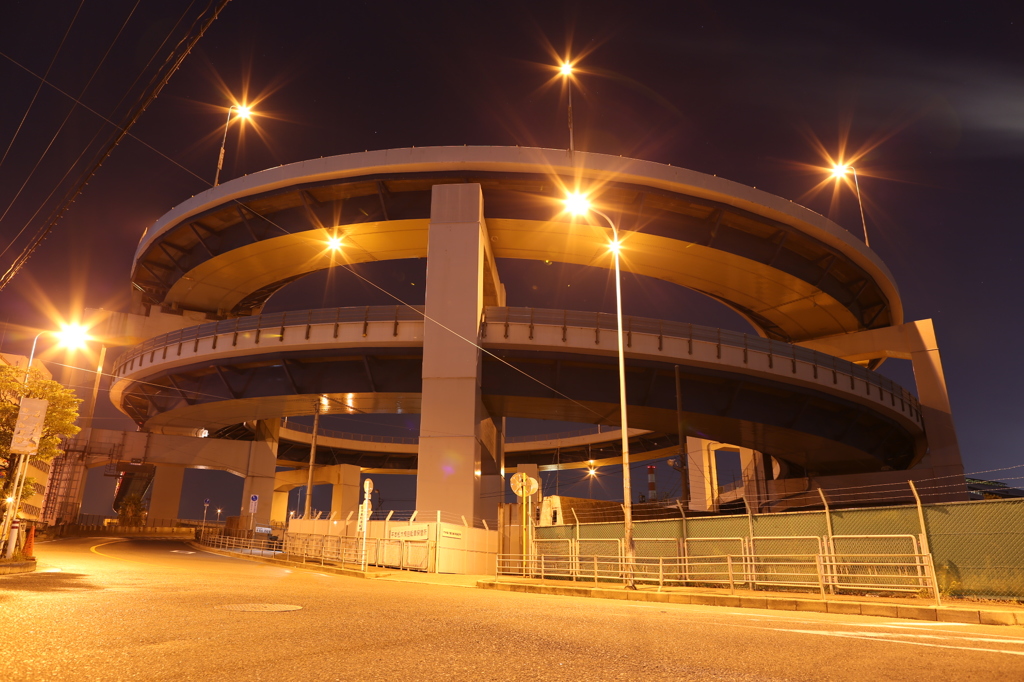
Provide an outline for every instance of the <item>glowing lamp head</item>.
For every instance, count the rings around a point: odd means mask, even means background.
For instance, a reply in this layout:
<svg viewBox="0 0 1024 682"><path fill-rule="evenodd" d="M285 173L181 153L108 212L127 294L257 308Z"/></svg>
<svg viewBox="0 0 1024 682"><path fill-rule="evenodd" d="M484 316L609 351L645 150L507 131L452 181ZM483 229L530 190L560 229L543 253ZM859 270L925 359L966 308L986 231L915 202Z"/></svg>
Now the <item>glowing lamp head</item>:
<svg viewBox="0 0 1024 682"><path fill-rule="evenodd" d="M247 106L240 105L236 107L236 109L238 118L247 120L252 116L252 112L251 108Z"/></svg>
<svg viewBox="0 0 1024 682"><path fill-rule="evenodd" d="M574 192L568 194L564 201L567 211L573 215L580 216L584 215L590 210L591 206L590 202L586 196L579 192Z"/></svg>
<svg viewBox="0 0 1024 682"><path fill-rule="evenodd" d="M597 472L595 468L589 468L588 471L588 476L592 477L596 477Z"/></svg>
<svg viewBox="0 0 1024 682"><path fill-rule="evenodd" d="M614 254L618 254L621 250L622 246L621 241L615 240L610 242L608 246L609 251Z"/></svg>
<svg viewBox="0 0 1024 682"><path fill-rule="evenodd" d="M84 348L87 342L91 340L85 327L77 324L66 324L61 326L61 330L54 333L61 346L70 349L79 349Z"/></svg>
<svg viewBox="0 0 1024 682"><path fill-rule="evenodd" d="M559 72L563 77L571 76L574 70L573 66L570 62L565 62L560 65Z"/></svg>
<svg viewBox="0 0 1024 682"><path fill-rule="evenodd" d="M327 243L328 248L333 251L340 251L342 248L342 238L339 236L332 236L328 238Z"/></svg>
<svg viewBox="0 0 1024 682"><path fill-rule="evenodd" d="M833 167L832 172L832 177L838 179L844 177L851 170L850 166L843 164L838 164Z"/></svg>

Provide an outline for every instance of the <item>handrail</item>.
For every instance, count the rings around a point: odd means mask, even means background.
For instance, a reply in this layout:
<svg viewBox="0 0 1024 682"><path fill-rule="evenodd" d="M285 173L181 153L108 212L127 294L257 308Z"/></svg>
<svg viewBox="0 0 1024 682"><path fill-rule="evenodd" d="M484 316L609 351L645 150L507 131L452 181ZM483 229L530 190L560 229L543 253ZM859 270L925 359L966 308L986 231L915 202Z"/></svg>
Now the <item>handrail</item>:
<svg viewBox="0 0 1024 682"><path fill-rule="evenodd" d="M849 380L852 386L855 379L862 381L870 393L872 387L890 394L893 405L898 400L909 405L911 416L921 422L920 407L916 396L890 379L854 363L807 348L730 330L657 319L625 316L623 326L630 344L633 332L685 340L703 342L744 350L745 359L751 352L767 355L770 368L777 362L791 362L795 374L798 362L809 364L817 370L831 371L834 383L838 383L840 375ZM126 351L115 362L115 375L123 374L127 365L133 366L136 358L174 344L197 343L202 339L250 331L306 327L308 332L312 325L349 323L392 322L397 326L401 321L423 321L423 306L361 306L305 310L236 318L187 327L154 337ZM487 339L490 324L497 325L507 338L507 324L558 326L564 330L571 326L613 332L616 328L616 316L608 313L511 307L486 307L482 318L481 339Z"/></svg>

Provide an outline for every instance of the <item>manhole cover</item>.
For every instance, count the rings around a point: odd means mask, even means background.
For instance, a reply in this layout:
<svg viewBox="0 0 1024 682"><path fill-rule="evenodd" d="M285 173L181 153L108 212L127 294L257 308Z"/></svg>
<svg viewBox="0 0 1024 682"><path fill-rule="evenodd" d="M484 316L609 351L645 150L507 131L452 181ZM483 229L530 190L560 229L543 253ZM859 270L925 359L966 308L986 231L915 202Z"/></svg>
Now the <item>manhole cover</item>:
<svg viewBox="0 0 1024 682"><path fill-rule="evenodd" d="M253 612L275 612L301 610L302 606L283 604L258 604L229 604L216 606L215 608L223 610Z"/></svg>

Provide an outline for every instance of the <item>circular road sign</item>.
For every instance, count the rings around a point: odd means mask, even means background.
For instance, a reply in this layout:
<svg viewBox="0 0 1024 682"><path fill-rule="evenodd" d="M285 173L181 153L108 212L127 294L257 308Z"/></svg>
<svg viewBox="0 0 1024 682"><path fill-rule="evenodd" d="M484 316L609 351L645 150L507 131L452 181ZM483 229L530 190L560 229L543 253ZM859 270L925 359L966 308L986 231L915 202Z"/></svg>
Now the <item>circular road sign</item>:
<svg viewBox="0 0 1024 682"><path fill-rule="evenodd" d="M518 497L530 496L537 492L538 488L538 482L533 478L524 473L517 473L512 477L510 482L512 490Z"/></svg>
<svg viewBox="0 0 1024 682"><path fill-rule="evenodd" d="M372 492L373 488L373 483L371 479L368 478L364 480L363 487L364 491L368 496Z"/></svg>

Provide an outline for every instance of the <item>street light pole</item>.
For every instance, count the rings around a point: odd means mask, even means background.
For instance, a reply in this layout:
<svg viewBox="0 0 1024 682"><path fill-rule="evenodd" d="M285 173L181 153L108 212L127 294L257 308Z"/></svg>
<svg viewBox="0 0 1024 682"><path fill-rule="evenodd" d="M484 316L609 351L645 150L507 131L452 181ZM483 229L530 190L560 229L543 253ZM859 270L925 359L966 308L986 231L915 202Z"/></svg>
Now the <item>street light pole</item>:
<svg viewBox="0 0 1024 682"><path fill-rule="evenodd" d="M218 160L215 178L213 184L214 187L218 186L223 163L225 156L226 140L231 120L232 111L238 111L238 118L247 119L251 116L251 111L247 106L231 105L228 109Z"/></svg>
<svg viewBox="0 0 1024 682"><path fill-rule="evenodd" d="M570 62L564 62L559 69L559 73L565 78L568 91L568 118L569 140L569 149L571 155L574 151L574 136L573 119L572 96L572 79L573 67Z"/></svg>
<svg viewBox="0 0 1024 682"><path fill-rule="evenodd" d="M620 257L621 245L617 225L608 215L592 206L585 196L575 192L566 199L566 208L572 213L581 217L592 211L605 220L612 231L613 240L609 248L613 252L616 290L617 345L622 457L624 529L623 533L625 561L626 565L625 576L626 588L635 589L633 577L633 566L635 558L635 550L633 536L632 505L627 399L625 369Z"/></svg>
<svg viewBox="0 0 1024 682"><path fill-rule="evenodd" d="M612 229L616 295L617 339L622 458L624 527L624 547L626 566L626 588L635 588L633 580L633 566L635 555L633 536L632 503L627 399L626 386L621 284L619 231L615 223L608 215L597 209L592 209L595 213L603 218Z"/></svg>
<svg viewBox="0 0 1024 682"><path fill-rule="evenodd" d="M0 536L7 539L6 553L8 557L13 554L13 543L15 539L11 537L11 531L17 511L20 506L21 490L27 471L27 464L30 456L20 452L15 468L13 480L2 525L0 525ZM44 330L38 333L34 338L24 376L23 384L25 392L27 392L30 371L39 338L48 331Z"/></svg>
<svg viewBox="0 0 1024 682"><path fill-rule="evenodd" d="M855 167L845 164L837 164L833 166L832 173L833 177L837 179L837 181L845 176L847 172L852 172L854 180L855 191L858 202L859 210L862 224L865 246L870 247L862 198L859 186L859 180L857 170Z"/></svg>
<svg viewBox="0 0 1024 682"><path fill-rule="evenodd" d="M32 454L21 453L15 468L12 484L3 521L0 525L0 538L7 538L7 555L11 554L13 550L11 531L20 503L22 491L26 479L28 464ZM49 333L55 335L65 347L72 348L82 347L89 338L84 329L77 325L64 325L61 331L57 332L46 330L40 331L34 338L25 371L23 383L23 390L27 394L29 384L30 372L39 339L43 335Z"/></svg>
<svg viewBox="0 0 1024 682"><path fill-rule="evenodd" d="M866 246L870 248L869 240L866 225L863 203L859 186L859 181L857 171L855 167L851 167L853 173L855 188L859 206L860 214L862 221L862 227Z"/></svg>

